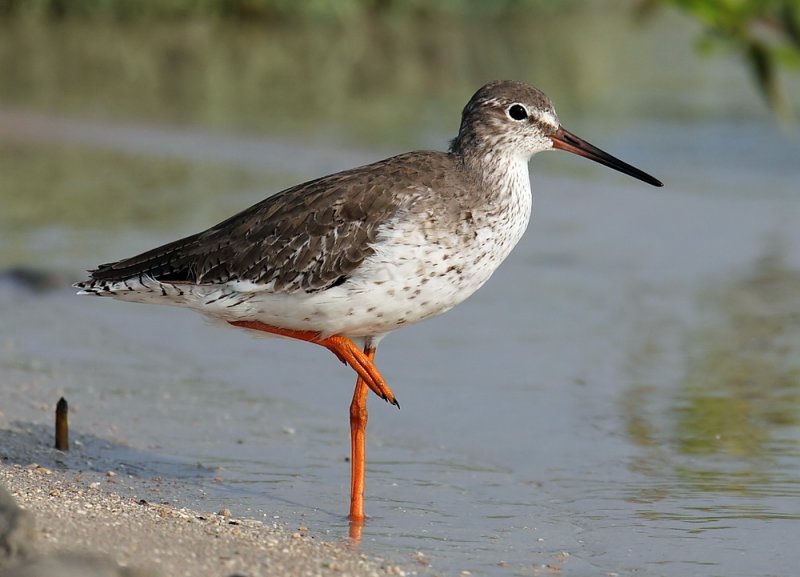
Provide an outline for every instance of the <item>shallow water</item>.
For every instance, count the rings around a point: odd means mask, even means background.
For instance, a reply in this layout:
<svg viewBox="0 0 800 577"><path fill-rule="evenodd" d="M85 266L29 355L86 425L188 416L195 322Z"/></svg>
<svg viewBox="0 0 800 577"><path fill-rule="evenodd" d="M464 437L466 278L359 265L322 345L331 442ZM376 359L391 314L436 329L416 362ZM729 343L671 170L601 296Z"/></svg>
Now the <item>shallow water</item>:
<svg viewBox="0 0 800 577"><path fill-rule="evenodd" d="M797 195L799 143L764 119L683 121L642 114L635 122L570 117L568 128L665 180L665 189L653 189L577 159L542 154L532 162L535 205L531 229L486 287L446 316L390 335L382 344L377 361L403 406L401 411L371 398L364 551L407 562L421 573L511 575L792 575L797 568L800 509L800 199ZM15 110L0 114L0 160L4 173L1 265L24 264L46 271L55 290L35 294L6 275L0 282L0 385L23 421L50 423L49 402L63 393L73 405L73 431L109 440L106 452L136 474L189 481L198 490L175 499L200 508L281 521L325 538L346 540L349 481L347 410L355 378L325 350L212 326L188 311L77 297L67 287L84 269L200 229L295 181L383 156L382 151L296 140L108 120L84 120ZM444 143L448 135L421 130L420 142Z"/></svg>

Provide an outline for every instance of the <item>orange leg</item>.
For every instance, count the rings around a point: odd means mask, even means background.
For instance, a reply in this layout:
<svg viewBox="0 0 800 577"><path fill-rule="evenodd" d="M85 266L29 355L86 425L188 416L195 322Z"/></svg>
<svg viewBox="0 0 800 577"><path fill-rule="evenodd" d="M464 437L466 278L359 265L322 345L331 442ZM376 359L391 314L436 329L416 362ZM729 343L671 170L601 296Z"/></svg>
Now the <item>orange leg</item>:
<svg viewBox="0 0 800 577"><path fill-rule="evenodd" d="M364 510L365 460L365 446L366 428L368 420L367 401L368 391L367 384L360 376L357 380L353 397L350 407L351 449L351 495L350 506L351 538L355 529L356 535L360 535L360 527L365 519ZM367 345L364 350L365 355L371 362L374 358L376 349Z"/></svg>
<svg viewBox="0 0 800 577"><path fill-rule="evenodd" d="M351 488L350 519L350 537L359 542L364 519L365 447L366 428L368 419L367 404L368 390L372 390L375 394L399 408L399 403L373 363L376 350L369 341L362 352L349 338L337 335L322 339L319 333L311 331L301 331L278 328L255 321L229 321L231 325L301 340L321 345L332 351L337 357L356 371L358 376L350 409L351 441Z"/></svg>
<svg viewBox="0 0 800 577"><path fill-rule="evenodd" d="M340 360L348 365L358 373L359 377L376 395L399 408L399 404L393 393L368 355L364 353L347 337L336 335L322 339L319 333L312 331L304 331L285 329L254 321L229 321L230 325L301 340L324 346L333 352Z"/></svg>

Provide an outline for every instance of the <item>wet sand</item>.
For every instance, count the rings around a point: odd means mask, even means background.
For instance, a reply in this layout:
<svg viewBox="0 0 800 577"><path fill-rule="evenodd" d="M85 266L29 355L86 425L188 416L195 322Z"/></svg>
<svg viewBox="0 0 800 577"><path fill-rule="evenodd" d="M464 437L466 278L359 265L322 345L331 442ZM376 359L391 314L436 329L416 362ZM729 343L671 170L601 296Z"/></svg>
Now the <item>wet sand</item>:
<svg viewBox="0 0 800 577"><path fill-rule="evenodd" d="M59 575L148 577L214 575L226 576L347 575L359 576L404 575L412 573L378 558L369 558L343 543L323 542L309 535L306 528L232 517L229 511L211 512L194 511L171 503L176 491L181 490L174 483L164 484L158 479L143 479L121 472L96 470L98 455L80 448L64 453L48 448L43 427L38 434L4 423L0 453L0 492L4 486L22 513L7 496L0 495L0 575L11 577ZM4 402L2 410L13 415L15 408ZM42 443L30 444L32 436Z"/></svg>

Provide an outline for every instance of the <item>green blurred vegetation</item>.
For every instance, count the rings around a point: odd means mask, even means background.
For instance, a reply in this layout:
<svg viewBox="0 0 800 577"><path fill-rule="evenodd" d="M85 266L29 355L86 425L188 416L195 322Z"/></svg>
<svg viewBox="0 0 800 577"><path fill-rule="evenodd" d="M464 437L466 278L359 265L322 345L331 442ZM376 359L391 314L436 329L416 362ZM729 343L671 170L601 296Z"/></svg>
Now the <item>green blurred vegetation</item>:
<svg viewBox="0 0 800 577"><path fill-rule="evenodd" d="M158 19L206 18L254 22L269 22L277 20L302 20L312 18L343 20L364 16L388 15L422 17L459 15L471 17L510 17L528 10L563 10L570 2L563 0L557 3L545 0L446 0L433 2L424 0L213 0L0 0L0 15L62 19L78 18L101 19L125 22Z"/></svg>
<svg viewBox="0 0 800 577"><path fill-rule="evenodd" d="M325 135L374 144L385 143L389 136L398 149L421 145L421 137L431 136L430 147L441 147L457 127L458 113L466 97L484 82L498 78L528 79L556 98L562 115L588 108L587 102L626 119L639 106L646 112L642 94L648 91L659 98L659 114L687 114L686 107L647 79L658 72L649 66L630 75L637 60L661 57L662 35L644 47L627 9L591 5L580 10L551 9L501 23L451 18L361 18L349 23L303 20L286 23L197 20L120 22L79 18L55 20L35 17L0 18L0 106L7 109L40 110L51 114L211 127L235 131ZM564 30L589 30L593 33L565 37ZM685 39L690 32L684 29L668 31Z"/></svg>
<svg viewBox="0 0 800 577"><path fill-rule="evenodd" d="M501 22L514 27L522 21L530 27L530 36L538 33L537 19L546 22L556 15L576 9L586 10L589 3L581 3L576 0L494 0L446 0L434 2L420 0L135 0L0 0L0 23L20 20L46 22L87 22L120 25L138 24L165 25L178 22L210 23L255 26L262 30L288 23L293 25L330 24L345 26L354 34L363 34L363 29L374 29L376 35L389 23L405 23L425 30L442 28L446 36L455 22L481 24ZM782 118L787 120L793 118L793 104L781 74L800 69L800 0L631 0L622 3L606 2L590 3L594 11L648 15L666 7L674 8L697 22L704 30L697 44L700 53L733 53L738 55L751 74L753 81L771 108ZM403 39L409 49L424 43L420 36ZM490 52L493 40L490 36L484 44Z"/></svg>
<svg viewBox="0 0 800 577"><path fill-rule="evenodd" d="M781 116L788 119L792 118L792 104L780 77L780 69L800 71L800 0L644 0L641 11L646 14L655 8L665 5L676 7L691 16L703 26L704 34L697 45L702 53L711 53L721 49L737 53L749 69L755 83L770 106Z"/></svg>

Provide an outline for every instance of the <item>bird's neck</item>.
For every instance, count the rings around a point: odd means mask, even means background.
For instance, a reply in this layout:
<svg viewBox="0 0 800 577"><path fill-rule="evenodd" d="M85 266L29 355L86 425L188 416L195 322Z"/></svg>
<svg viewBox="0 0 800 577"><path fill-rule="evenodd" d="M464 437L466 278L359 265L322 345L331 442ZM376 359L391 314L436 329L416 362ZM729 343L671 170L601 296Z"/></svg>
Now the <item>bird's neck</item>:
<svg viewBox="0 0 800 577"><path fill-rule="evenodd" d="M463 129L451 143L449 151L466 170L487 183L499 184L519 174L525 173L524 181L528 183L528 164L529 156L519 151L519 147L510 143L501 135L480 134L476 131Z"/></svg>
<svg viewBox="0 0 800 577"><path fill-rule="evenodd" d="M507 157L502 160L484 164L484 182L499 210L506 213L510 226L516 229L513 241L514 245L518 241L528 224L532 208L532 198L529 169L527 161L519 157Z"/></svg>
<svg viewBox="0 0 800 577"><path fill-rule="evenodd" d="M498 153L494 150L472 147L469 154L460 154L451 150L475 189L481 192L478 210L490 221L503 224L500 226L494 225L494 241L498 246L498 255L501 259L506 257L519 240L527 227L532 209L532 196L527 158L520 155Z"/></svg>
<svg viewBox="0 0 800 577"><path fill-rule="evenodd" d="M450 154L454 156L465 172L474 182L496 201L508 200L513 199L523 201L525 197L529 206L531 193L529 169L527 157L511 151L498 150L497 148L476 146L459 147L460 142L456 139L451 148Z"/></svg>

